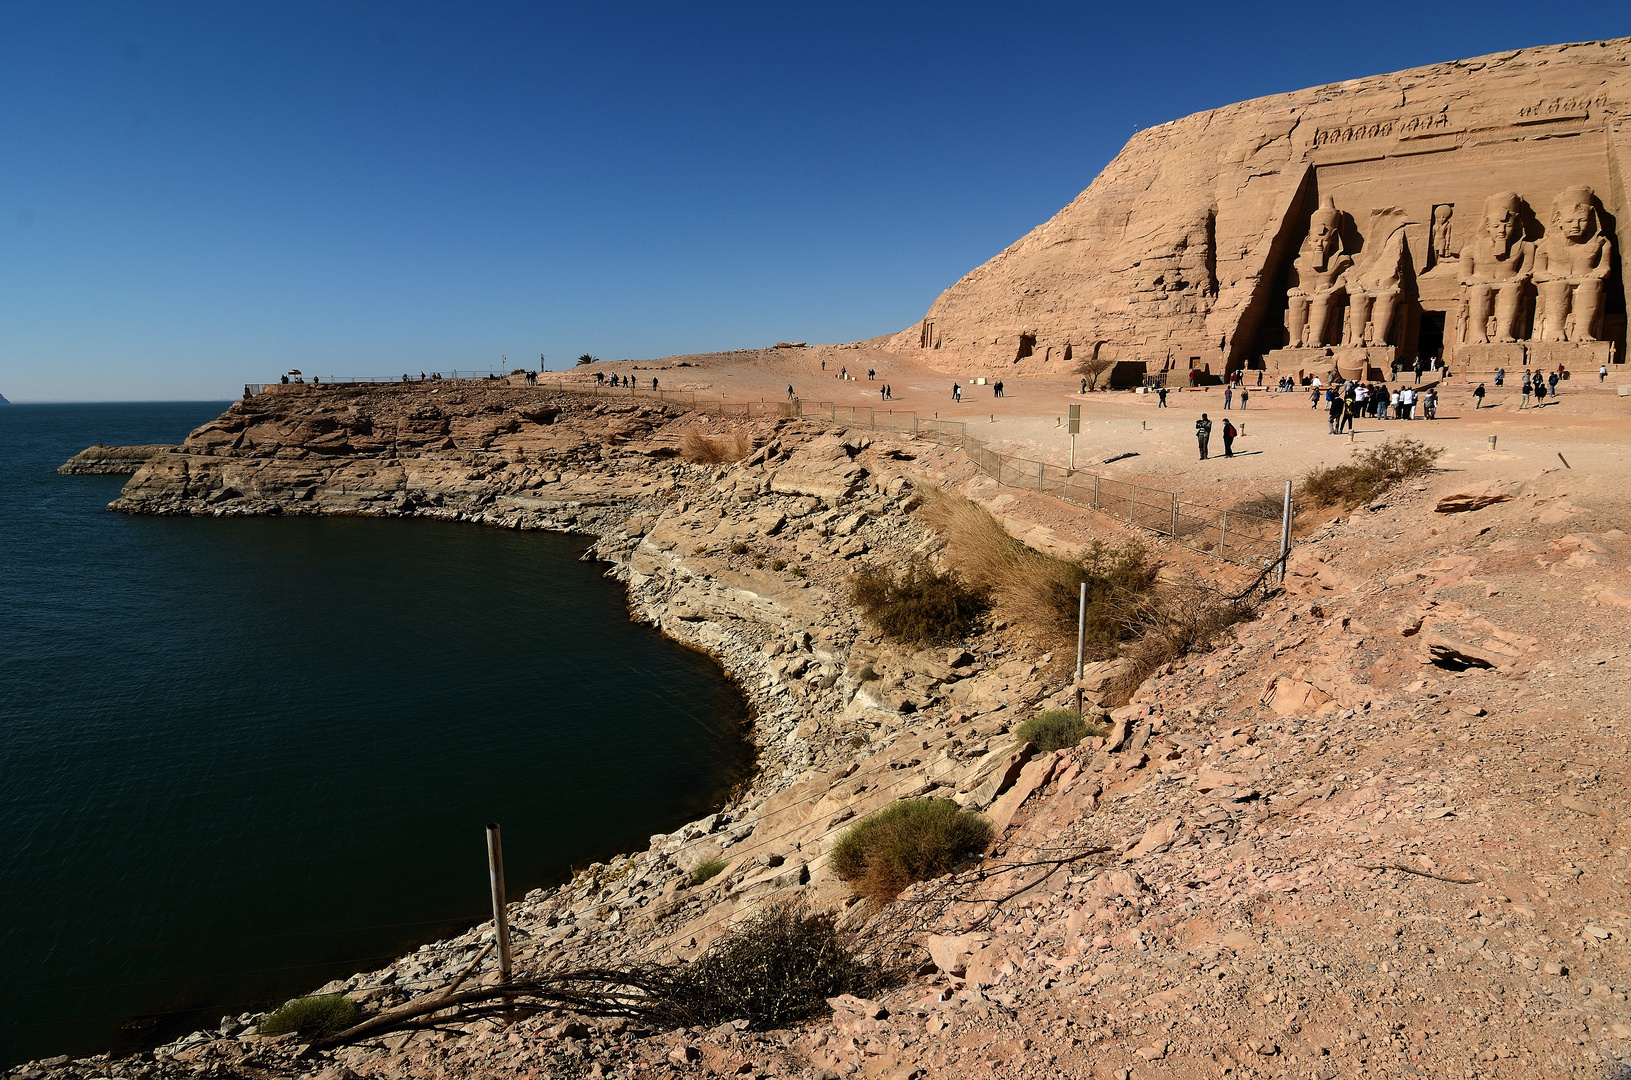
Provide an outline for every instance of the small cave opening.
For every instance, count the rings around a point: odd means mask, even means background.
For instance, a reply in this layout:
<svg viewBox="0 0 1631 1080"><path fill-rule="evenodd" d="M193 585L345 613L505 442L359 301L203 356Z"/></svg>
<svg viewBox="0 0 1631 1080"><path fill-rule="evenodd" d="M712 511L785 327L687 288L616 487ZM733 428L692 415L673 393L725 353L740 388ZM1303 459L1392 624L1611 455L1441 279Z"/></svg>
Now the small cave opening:
<svg viewBox="0 0 1631 1080"><path fill-rule="evenodd" d="M1022 333L1019 337L1019 341L1015 359L1017 361L1032 356L1035 350L1036 340L1035 334L1029 333Z"/></svg>

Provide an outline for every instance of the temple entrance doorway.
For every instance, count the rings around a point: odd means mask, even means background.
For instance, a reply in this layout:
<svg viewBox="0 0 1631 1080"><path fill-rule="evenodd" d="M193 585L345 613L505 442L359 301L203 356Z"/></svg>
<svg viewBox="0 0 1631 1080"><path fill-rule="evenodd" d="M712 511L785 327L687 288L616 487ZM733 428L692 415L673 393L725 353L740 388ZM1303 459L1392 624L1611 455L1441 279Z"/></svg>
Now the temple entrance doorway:
<svg viewBox="0 0 1631 1080"><path fill-rule="evenodd" d="M1424 310L1421 312L1418 336L1417 356L1423 359L1442 358L1444 354L1444 340L1447 312Z"/></svg>

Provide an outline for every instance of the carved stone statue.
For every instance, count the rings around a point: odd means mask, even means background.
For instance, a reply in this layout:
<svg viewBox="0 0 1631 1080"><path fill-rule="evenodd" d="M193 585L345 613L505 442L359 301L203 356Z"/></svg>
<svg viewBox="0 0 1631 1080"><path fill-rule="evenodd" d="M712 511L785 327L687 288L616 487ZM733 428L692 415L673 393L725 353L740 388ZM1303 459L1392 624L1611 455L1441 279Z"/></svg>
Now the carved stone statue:
<svg viewBox="0 0 1631 1080"><path fill-rule="evenodd" d="M1335 208L1333 197L1325 196L1312 216L1308 236L1291 269L1288 293L1288 339L1293 346L1321 347L1340 343L1340 325L1333 330L1334 317L1340 310L1347 293L1343 278L1354 261L1345 250L1342 234L1343 213Z"/></svg>
<svg viewBox="0 0 1631 1080"><path fill-rule="evenodd" d="M1453 216L1453 204L1441 204L1434 207L1432 212L1431 235L1432 252L1438 260L1447 260L1454 257L1451 228L1451 220Z"/></svg>
<svg viewBox="0 0 1631 1080"><path fill-rule="evenodd" d="M1406 234L1403 212L1391 208L1373 213L1368 231L1377 241L1367 246L1367 256L1362 265L1349 274L1348 327L1345 344L1359 346L1383 346L1392 344L1393 324L1406 274Z"/></svg>
<svg viewBox="0 0 1631 1080"><path fill-rule="evenodd" d="M1546 341L1600 340L1606 280L1612 262L1612 241L1601 229L1595 195L1590 187L1581 186L1565 189L1554 200L1550 231L1537 248L1535 276L1540 302L1537 318L1537 338Z"/></svg>
<svg viewBox="0 0 1631 1080"><path fill-rule="evenodd" d="M1467 339L1471 344L1491 341L1509 342L1528 338L1523 325L1528 288L1535 264L1534 243L1523 239L1523 204L1515 193L1507 192L1491 195L1485 202L1484 224L1461 253L1460 278L1468 303Z"/></svg>

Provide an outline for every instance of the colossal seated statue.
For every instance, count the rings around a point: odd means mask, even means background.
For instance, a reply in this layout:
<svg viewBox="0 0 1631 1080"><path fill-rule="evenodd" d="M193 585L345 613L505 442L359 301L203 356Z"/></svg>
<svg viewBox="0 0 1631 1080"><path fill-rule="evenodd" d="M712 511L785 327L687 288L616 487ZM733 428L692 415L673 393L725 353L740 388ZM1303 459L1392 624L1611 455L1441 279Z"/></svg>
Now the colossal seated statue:
<svg viewBox="0 0 1631 1080"><path fill-rule="evenodd" d="M1325 196L1311 218L1308 235L1289 274L1287 328L1290 347L1321 347L1340 343L1340 325L1333 331L1334 316L1340 311L1347 294L1343 278L1354 261L1344 249L1342 212L1336 209L1333 197Z"/></svg>
<svg viewBox="0 0 1631 1080"><path fill-rule="evenodd" d="M1483 225L1461 253L1460 279L1465 299L1465 339L1468 343L1511 342L1528 338L1525 316L1528 288L1535 266L1534 244L1523 238L1523 203L1514 192L1493 194L1486 201Z"/></svg>
<svg viewBox="0 0 1631 1080"><path fill-rule="evenodd" d="M1537 247L1535 277L1540 303L1536 321L1537 339L1545 341L1578 341L1601 340L1601 324L1605 298L1605 286L1612 260L1612 241L1602 231L1594 192L1587 186L1568 187L1554 199L1551 229Z"/></svg>
<svg viewBox="0 0 1631 1080"><path fill-rule="evenodd" d="M1407 267L1406 234L1401 212L1388 211L1373 215L1372 225L1387 230L1384 238L1374 245L1374 253L1361 269L1350 274L1346 344L1353 346L1384 346L1395 344L1394 325Z"/></svg>

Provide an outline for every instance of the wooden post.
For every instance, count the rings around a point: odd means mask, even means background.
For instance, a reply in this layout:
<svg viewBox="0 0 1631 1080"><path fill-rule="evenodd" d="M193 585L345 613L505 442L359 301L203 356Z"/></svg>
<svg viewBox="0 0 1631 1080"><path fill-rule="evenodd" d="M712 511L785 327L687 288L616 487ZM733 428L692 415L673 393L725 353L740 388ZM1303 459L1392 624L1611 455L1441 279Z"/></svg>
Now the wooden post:
<svg viewBox="0 0 1631 1080"><path fill-rule="evenodd" d="M1220 515L1221 522L1220 537L1218 552L1220 557L1224 556L1227 532L1227 511L1222 511Z"/></svg>
<svg viewBox="0 0 1631 1080"><path fill-rule="evenodd" d="M510 975L511 963L500 827L497 823L488 823L486 829L491 888L500 978L507 981Z"/></svg>
<svg viewBox="0 0 1631 1080"><path fill-rule="evenodd" d="M1175 540L1178 535L1178 499L1176 493L1171 493L1171 530L1170 534Z"/></svg>
<svg viewBox="0 0 1631 1080"><path fill-rule="evenodd" d="M1084 580L1080 585L1079 600L1078 645L1076 665L1076 672L1075 703L1078 716L1082 716L1083 704L1083 692L1081 684L1083 669L1085 634L1085 607L1087 584Z"/></svg>

